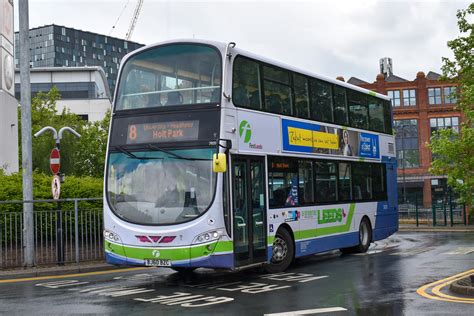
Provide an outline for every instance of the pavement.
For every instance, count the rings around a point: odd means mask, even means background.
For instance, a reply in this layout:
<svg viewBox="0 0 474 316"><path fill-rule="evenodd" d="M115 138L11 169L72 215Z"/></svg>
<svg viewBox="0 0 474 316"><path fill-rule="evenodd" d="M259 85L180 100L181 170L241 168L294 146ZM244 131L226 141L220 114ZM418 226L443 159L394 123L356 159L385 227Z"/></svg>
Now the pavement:
<svg viewBox="0 0 474 316"><path fill-rule="evenodd" d="M400 224L399 227L399 231L406 232L473 232L474 234L474 225L470 225L466 226L466 225L444 226L419 225L418 227L414 224Z"/></svg>
<svg viewBox="0 0 474 316"><path fill-rule="evenodd" d="M77 264L66 264L61 266L59 265L43 267L22 268L18 268L6 270L0 270L0 280L11 279L29 278L36 277L46 276L61 275L79 273L84 273L96 271L102 271L120 269L127 268L125 267L119 267L108 264L104 262L99 261L97 262L92 262Z"/></svg>

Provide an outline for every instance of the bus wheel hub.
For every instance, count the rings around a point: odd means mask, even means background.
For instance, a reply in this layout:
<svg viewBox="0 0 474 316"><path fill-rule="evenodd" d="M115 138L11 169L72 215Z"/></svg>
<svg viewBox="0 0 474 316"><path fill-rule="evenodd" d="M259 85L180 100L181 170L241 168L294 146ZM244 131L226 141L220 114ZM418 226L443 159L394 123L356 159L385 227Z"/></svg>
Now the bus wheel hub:
<svg viewBox="0 0 474 316"><path fill-rule="evenodd" d="M287 255L288 249L286 242L281 238L277 236L273 244L273 252L272 261L275 262L279 262L283 260L284 260Z"/></svg>

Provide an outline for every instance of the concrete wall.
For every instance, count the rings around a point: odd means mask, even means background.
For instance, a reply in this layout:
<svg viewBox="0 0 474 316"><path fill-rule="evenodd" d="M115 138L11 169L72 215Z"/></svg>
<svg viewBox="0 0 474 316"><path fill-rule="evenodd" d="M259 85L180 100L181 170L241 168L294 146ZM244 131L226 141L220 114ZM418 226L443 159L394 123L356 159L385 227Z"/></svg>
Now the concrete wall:
<svg viewBox="0 0 474 316"><path fill-rule="evenodd" d="M18 155L18 115L17 113L18 103L15 98L1 90L0 91L0 168L3 169L8 173L16 172L19 170Z"/></svg>
<svg viewBox="0 0 474 316"><path fill-rule="evenodd" d="M68 99L66 100L58 100L56 104L57 112L60 113L64 108L68 108L71 112L80 115L88 115L88 121L92 122L96 121L101 120L105 117L106 111L111 108L111 103L109 99L90 99L76 100Z"/></svg>

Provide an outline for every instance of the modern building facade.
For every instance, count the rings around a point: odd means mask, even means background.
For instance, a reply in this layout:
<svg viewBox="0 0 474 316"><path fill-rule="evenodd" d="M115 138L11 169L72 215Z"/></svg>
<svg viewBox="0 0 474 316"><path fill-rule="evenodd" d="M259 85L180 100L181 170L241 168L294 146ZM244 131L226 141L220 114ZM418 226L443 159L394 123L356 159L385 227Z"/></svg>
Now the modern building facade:
<svg viewBox="0 0 474 316"><path fill-rule="evenodd" d="M13 16L13 1L9 0L0 0L0 172L12 173L19 171L18 152L18 118L17 113L18 103L14 97L14 86L13 82L14 78L13 53Z"/></svg>
<svg viewBox="0 0 474 316"><path fill-rule="evenodd" d="M33 68L30 70L31 92L32 97L39 92L47 92L55 85L61 94L61 100L56 101L56 107L59 114L65 107L82 118L89 121L95 121L102 120L107 112L111 107L111 96L106 75L102 67L95 66L96 67L49 67ZM15 97L20 101L20 74L18 70L15 73Z"/></svg>
<svg viewBox="0 0 474 316"><path fill-rule="evenodd" d="M440 81L440 75L431 71L426 75L422 71L418 72L414 80L408 80L397 76L392 73L391 60L390 66L382 69L375 82L371 83L352 77L347 82L390 96L392 103L398 165L399 203L422 203L426 207L430 207L433 203L440 202L447 197L448 189L445 177L430 175L429 170L432 159L432 153L425 144L429 143L432 132L439 129L450 128L458 132L463 118L463 114L456 109L456 85L445 81Z"/></svg>
<svg viewBox="0 0 474 316"><path fill-rule="evenodd" d="M111 92L115 88L118 70L121 59L128 53L144 45L137 43L99 34L56 25L53 24L36 28L30 30L30 65L32 68L43 67L67 67L90 66L99 66L104 69ZM15 67L19 68L19 53L18 49L19 37L19 33L15 32Z"/></svg>

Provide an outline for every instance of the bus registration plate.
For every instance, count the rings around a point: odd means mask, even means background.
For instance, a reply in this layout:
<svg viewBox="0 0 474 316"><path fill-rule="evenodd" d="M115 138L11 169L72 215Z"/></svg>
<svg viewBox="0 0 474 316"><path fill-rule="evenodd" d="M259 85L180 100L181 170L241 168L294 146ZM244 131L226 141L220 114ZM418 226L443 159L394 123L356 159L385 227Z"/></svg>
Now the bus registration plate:
<svg viewBox="0 0 474 316"><path fill-rule="evenodd" d="M171 260L169 259L145 259L145 266L152 266L163 267L167 267L171 266Z"/></svg>

